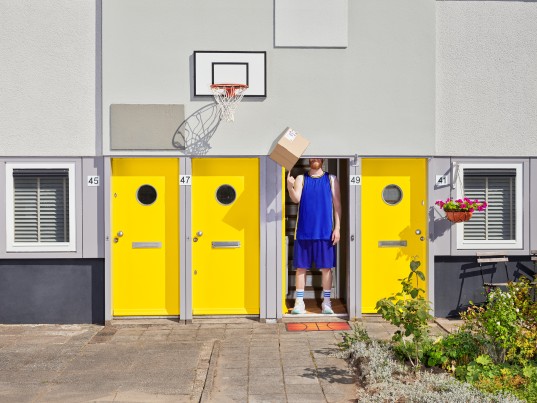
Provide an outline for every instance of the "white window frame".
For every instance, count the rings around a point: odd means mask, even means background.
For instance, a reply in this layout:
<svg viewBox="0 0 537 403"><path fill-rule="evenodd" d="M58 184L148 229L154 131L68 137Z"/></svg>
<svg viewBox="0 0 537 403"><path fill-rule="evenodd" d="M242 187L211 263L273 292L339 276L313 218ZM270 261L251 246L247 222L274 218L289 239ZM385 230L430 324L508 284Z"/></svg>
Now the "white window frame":
<svg viewBox="0 0 537 403"><path fill-rule="evenodd" d="M6 247L6 252L76 252L76 218L75 209L76 205L75 182L75 163L6 163L6 238L7 242ZM15 242L14 205L14 186L13 171L16 169L68 169L69 205L69 230L70 238L69 242L44 243L34 242Z"/></svg>
<svg viewBox="0 0 537 403"><path fill-rule="evenodd" d="M523 245L523 163L498 163L494 164L472 163L460 163L458 166L458 173L456 183L456 199L464 197L463 192L464 170L473 168L480 169L516 169L516 175L515 181L516 187L516 201L515 205L516 211L516 231L514 240L485 240L481 241L471 240L464 240L464 235L463 224L456 224L458 227L456 239L457 241L457 249L470 249L474 250L487 249L522 249Z"/></svg>

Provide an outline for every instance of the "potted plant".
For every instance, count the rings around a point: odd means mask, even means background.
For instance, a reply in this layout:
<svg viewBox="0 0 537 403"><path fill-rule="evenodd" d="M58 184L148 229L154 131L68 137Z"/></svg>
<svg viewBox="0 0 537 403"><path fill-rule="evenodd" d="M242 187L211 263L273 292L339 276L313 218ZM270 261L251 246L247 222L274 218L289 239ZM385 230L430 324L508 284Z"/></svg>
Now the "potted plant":
<svg viewBox="0 0 537 403"><path fill-rule="evenodd" d="M445 211L447 219L455 223L467 221L471 218L473 213L476 211L483 211L487 208L487 204L485 201L473 200L466 198L461 199L453 200L453 198L449 198L444 201L440 199L434 203Z"/></svg>

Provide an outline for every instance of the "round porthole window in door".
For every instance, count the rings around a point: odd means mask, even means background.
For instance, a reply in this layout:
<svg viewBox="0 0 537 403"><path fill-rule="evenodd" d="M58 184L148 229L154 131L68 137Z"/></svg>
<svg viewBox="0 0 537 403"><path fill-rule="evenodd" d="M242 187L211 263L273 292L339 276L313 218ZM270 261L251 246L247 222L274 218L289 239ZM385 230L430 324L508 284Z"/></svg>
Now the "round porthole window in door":
<svg viewBox="0 0 537 403"><path fill-rule="evenodd" d="M228 205L234 202L236 198L236 193L235 189L231 186L226 184L220 186L217 190L216 194L216 198L219 203L224 205Z"/></svg>
<svg viewBox="0 0 537 403"><path fill-rule="evenodd" d="M383 189L382 194L383 201L389 205L395 205L401 202L403 195L402 189L398 186L393 184L390 184Z"/></svg>
<svg viewBox="0 0 537 403"><path fill-rule="evenodd" d="M156 201L157 197L157 192L156 190L153 186L146 184L141 186L140 187L137 192L137 199L142 205L146 205L147 206L152 204Z"/></svg>

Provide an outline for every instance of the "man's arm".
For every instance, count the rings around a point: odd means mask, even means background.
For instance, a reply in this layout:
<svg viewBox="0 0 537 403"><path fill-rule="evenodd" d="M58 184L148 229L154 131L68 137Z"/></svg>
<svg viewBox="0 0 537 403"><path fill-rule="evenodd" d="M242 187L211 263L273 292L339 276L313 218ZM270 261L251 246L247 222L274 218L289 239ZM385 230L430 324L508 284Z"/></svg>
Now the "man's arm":
<svg viewBox="0 0 537 403"><path fill-rule="evenodd" d="M334 227L332 235L332 241L335 246L340 239L340 229L341 209L340 188L339 183L336 177L334 177L334 185L332 189L332 197L334 209Z"/></svg>
<svg viewBox="0 0 537 403"><path fill-rule="evenodd" d="M303 175L298 175L296 179L291 176L289 171L287 178L287 188L291 199L294 203L298 203L300 202L303 185L303 179L304 181Z"/></svg>

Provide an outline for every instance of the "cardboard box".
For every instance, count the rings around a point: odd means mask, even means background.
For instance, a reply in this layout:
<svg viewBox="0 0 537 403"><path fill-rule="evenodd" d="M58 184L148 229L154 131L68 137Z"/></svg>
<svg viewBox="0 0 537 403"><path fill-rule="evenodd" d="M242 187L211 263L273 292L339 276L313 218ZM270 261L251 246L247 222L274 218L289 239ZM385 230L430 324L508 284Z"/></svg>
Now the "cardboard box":
<svg viewBox="0 0 537 403"><path fill-rule="evenodd" d="M284 131L279 138L269 155L270 158L290 171L305 151L310 142L294 130L288 127Z"/></svg>

